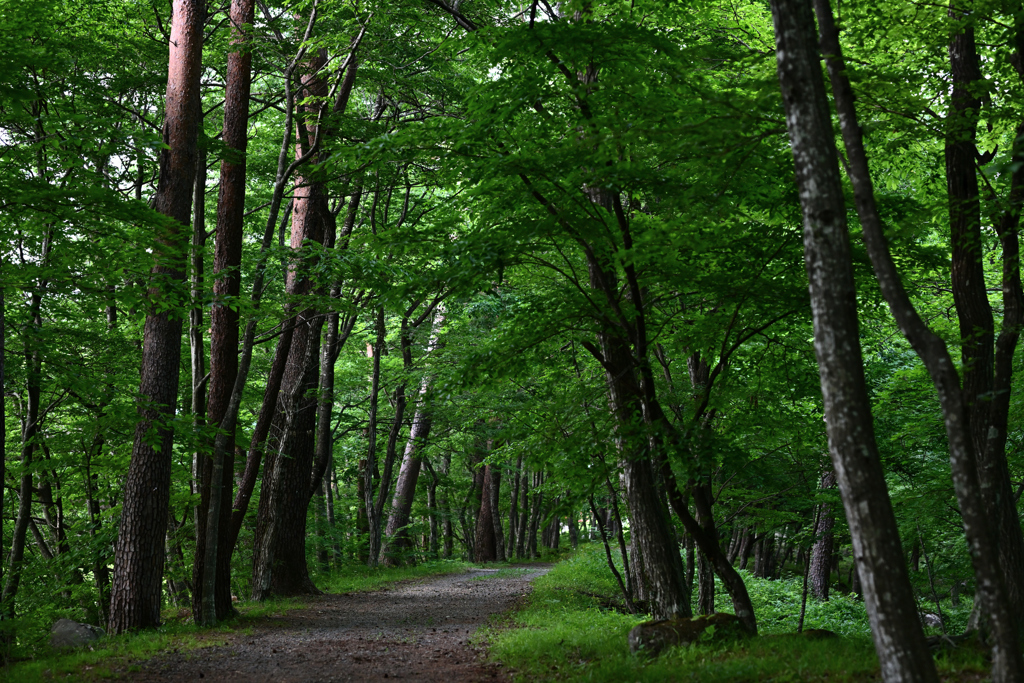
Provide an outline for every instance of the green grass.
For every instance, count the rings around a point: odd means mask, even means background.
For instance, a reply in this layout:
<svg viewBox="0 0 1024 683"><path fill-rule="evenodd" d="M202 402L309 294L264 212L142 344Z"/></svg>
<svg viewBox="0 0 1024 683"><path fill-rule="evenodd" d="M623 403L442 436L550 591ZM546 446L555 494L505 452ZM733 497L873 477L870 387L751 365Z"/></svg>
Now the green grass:
<svg viewBox="0 0 1024 683"><path fill-rule="evenodd" d="M876 680L878 667L863 606L855 597L838 596L827 603L809 603L804 627L828 629L845 636L837 639L815 640L783 634L795 632L798 622L801 580L764 581L744 575L764 637L739 642L702 644L670 650L657 659L631 655L625 638L632 627L650 617L625 615L617 586L599 544L585 544L580 551L534 582L534 591L522 608L502 624L493 625L479 636L489 642L492 656L514 670L516 681L598 681L619 682L691 681L710 682L861 681ZM982 655L968 649L937 662L946 680L957 680L961 672L967 672L973 681L984 666ZM721 590L716 606L720 611L733 612L728 597Z"/></svg>
<svg viewBox="0 0 1024 683"><path fill-rule="evenodd" d="M71 676L72 680L96 680L114 676L113 669L127 667L130 663L167 652L195 650L225 644L224 636L231 633L251 631L257 621L265 617L281 615L292 609L304 607L306 603L302 598L281 598L261 602L243 602L235 604L241 615L214 627L199 627L177 615L177 610L166 610L164 614L165 623L158 628L131 634L105 637L95 643L92 650L81 650L64 653L54 653L41 643L36 647L34 657L0 669L0 681L27 683ZM319 579L320 588L329 593L363 592L377 590L400 582L437 575L464 571L473 565L455 561L435 561L411 567L371 569L363 565L347 565ZM32 636L39 640L38 633Z"/></svg>
<svg viewBox="0 0 1024 683"><path fill-rule="evenodd" d="M454 560L436 560L418 564L414 566L391 568L370 568L361 564L347 565L320 580L322 590L329 593L363 592L376 590L398 582L445 574L463 572L474 566L470 563Z"/></svg>

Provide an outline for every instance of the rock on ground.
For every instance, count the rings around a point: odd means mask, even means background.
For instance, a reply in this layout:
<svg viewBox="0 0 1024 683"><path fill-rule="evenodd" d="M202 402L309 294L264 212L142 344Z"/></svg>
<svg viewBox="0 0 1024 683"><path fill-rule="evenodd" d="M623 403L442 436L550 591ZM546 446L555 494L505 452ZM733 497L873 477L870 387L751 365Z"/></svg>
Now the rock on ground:
<svg viewBox="0 0 1024 683"><path fill-rule="evenodd" d="M680 645L688 645L700 639L710 627L714 627L711 637L715 641L745 636L746 632L740 619L734 615L723 613L714 613L710 615L696 617L645 622L637 625L628 634L629 647L632 653L642 652L654 656L659 654L668 647Z"/></svg>
<svg viewBox="0 0 1024 683"><path fill-rule="evenodd" d="M83 647L105 635L105 631L98 627L87 624L79 623L69 619L60 619L53 626L51 630L50 645L57 649L65 649Z"/></svg>

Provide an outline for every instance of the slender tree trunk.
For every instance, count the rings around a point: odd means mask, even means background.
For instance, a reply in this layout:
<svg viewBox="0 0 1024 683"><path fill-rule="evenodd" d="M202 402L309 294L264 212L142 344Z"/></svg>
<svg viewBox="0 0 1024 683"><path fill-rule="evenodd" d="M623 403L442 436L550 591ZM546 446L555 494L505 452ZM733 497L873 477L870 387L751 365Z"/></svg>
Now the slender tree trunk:
<svg viewBox="0 0 1024 683"><path fill-rule="evenodd" d="M505 556L511 560L516 554L517 525L519 520L518 507L522 462L521 454L517 459L515 470L513 472L513 481L510 499L509 518L509 532L506 544Z"/></svg>
<svg viewBox="0 0 1024 683"><path fill-rule="evenodd" d="M954 487L973 560L976 582L993 630L993 678L998 681L1018 680L1024 675L1016 619L1021 609L1024 573L1024 545L1010 487L1005 452L987 452L989 429L977 423L985 416L976 409L991 402L992 376L979 374L991 358L991 336L983 328L992 321L981 267L980 222L974 161L974 135L978 102L971 94L971 85L981 80L971 27L954 38L949 50L954 79L953 99L954 111L945 148L953 241L953 288L963 336L971 336L971 342L963 345L964 391L944 342L925 325L909 300L890 255L875 202L866 154L829 4L818 0L816 6L845 145L850 159L849 168L866 242L880 285L899 326L925 364L940 397L949 445ZM1019 266L1015 263L1016 276L1005 290L1010 304L1010 318L1014 317L1019 298ZM1012 253L1016 243L1015 236L1008 246Z"/></svg>
<svg viewBox="0 0 1024 683"><path fill-rule="evenodd" d="M505 551L505 542L500 511L500 495L501 473L500 467L488 466L489 487L488 492L489 504L493 529L495 548L495 560L499 562L506 562Z"/></svg>
<svg viewBox="0 0 1024 683"><path fill-rule="evenodd" d="M898 531L875 442L860 349L856 297L843 196L828 104L820 71L812 5L801 0L771 0L776 40L778 70L804 219L805 261L809 278L815 341L831 453L858 564L865 580L865 601L884 680L896 682L937 681L935 666L925 641L903 556Z"/></svg>
<svg viewBox="0 0 1024 683"><path fill-rule="evenodd" d="M432 420L425 402L429 386L429 378L424 378L420 391L420 404L416 411L405 450L392 502L392 511L388 519L386 533L388 543L384 553L384 563L388 566L397 566L403 563L403 554L409 550L410 543L408 532L406 528L409 523L422 459L422 450L431 430Z"/></svg>
<svg viewBox="0 0 1024 683"><path fill-rule="evenodd" d="M527 470L523 470L521 476L521 511L519 515L518 526L516 537L516 550L515 554L516 558L523 559L526 555L527 547L526 543L527 539L529 516L530 509L529 502L529 494L530 490L529 483L530 474Z"/></svg>
<svg viewBox="0 0 1024 683"><path fill-rule="evenodd" d="M443 516L442 521L443 543L443 559L451 559L453 556L454 544L454 537L452 525L452 512L448 498L444 488L442 488L442 494L439 501ZM441 473L447 477L450 470L450 454L447 453L442 456Z"/></svg>
<svg viewBox="0 0 1024 683"><path fill-rule="evenodd" d="M24 354L26 374L25 411L22 435L19 498L18 510L12 534L11 548L5 582L0 600L5 618L9 620L15 618L15 602L22 574L27 533L31 519L33 484L33 460L41 430L40 419L41 376L42 367L40 354L36 346L39 342L36 334L42 322L40 307L42 296L38 287L31 293L30 306L31 327L26 331Z"/></svg>
<svg viewBox="0 0 1024 683"><path fill-rule="evenodd" d="M369 559L368 547L369 543L369 525L366 502L367 498L366 491L366 483L372 475L367 473L368 464L366 459L360 459L358 466L357 491L356 533L360 541L358 548L357 558L360 563L367 564ZM371 505L369 509L373 510Z"/></svg>
<svg viewBox="0 0 1024 683"><path fill-rule="evenodd" d="M543 484L543 472L539 471L534 473L533 495L530 520L529 524L526 551L531 559L538 557L537 542L537 535L544 496L540 488Z"/></svg>
<svg viewBox="0 0 1024 683"><path fill-rule="evenodd" d="M375 344L371 351L372 355L371 386L369 417L367 429L368 440L367 457L367 466L363 474L363 501L367 523L368 543L367 549L369 566L376 566L378 555L378 549L375 544L380 535L378 531L381 521L375 514L373 475L377 467L376 438L380 382L380 358L385 340L383 308L378 308L376 315L376 335Z"/></svg>
<svg viewBox="0 0 1024 683"><path fill-rule="evenodd" d="M987 517L994 521L999 561L1003 576L1001 598L1007 601L1008 616L1024 614L1024 540L1012 490L1005 450L1006 429L1013 358L1022 317L1016 222L1017 207L1011 207L1007 217L996 226L1004 248L1004 301L1007 305L1004 320L1005 335L1000 335L1000 373L996 372L994 322L984 274L980 200L977 173L977 125L982 107L981 92L985 82L981 74L972 19L950 40L949 53L952 80L951 109L946 121L945 159L951 238L951 284L960 327L963 390L968 428L977 462L977 476ZM1014 174L1016 202L1019 207L1022 175L1019 168ZM950 17L957 22L968 18L967 12L956 9L951 2ZM1018 24L1016 40L1019 49L1021 28Z"/></svg>
<svg viewBox="0 0 1024 683"><path fill-rule="evenodd" d="M427 501L429 524L429 534L428 551L430 559L438 559L440 547L439 536L437 495L438 478L436 474L428 461L424 458L423 462L427 467L431 478L428 484Z"/></svg>
<svg viewBox="0 0 1024 683"><path fill-rule="evenodd" d="M251 86L251 52L248 45L252 38L245 32L254 20L254 0L232 0L230 12L231 24L231 44L237 50L228 54L222 139L229 152L221 164L214 263L214 303L211 310L210 392L207 414L210 423L226 431L224 439L232 446L226 449L211 448L212 455L203 484L196 546L194 612L199 620L211 624L233 613L230 589L230 559L236 537L231 528L235 425L233 419L226 419L239 366L239 313L235 301L240 293L249 101Z"/></svg>
<svg viewBox="0 0 1024 683"><path fill-rule="evenodd" d="M613 560L607 536L604 525L599 517L593 496L591 496L589 502L596 521L605 550L606 556L606 560L611 571L616 579L628 610L632 614L636 614L637 610L633 600L632 594L627 582L623 581L622 575L618 570ZM626 571L628 577L628 568Z"/></svg>
<svg viewBox="0 0 1024 683"><path fill-rule="evenodd" d="M6 336L5 297L6 289L0 283L0 415L6 416L6 392L2 387L6 387L5 360L6 347L5 342ZM6 418L0 420L0 481L6 481ZM3 533L2 524L0 524L0 558L6 555L3 540ZM0 512L4 509L5 486L0 486ZM0 621L7 619L7 611L4 605L0 600ZM0 559L0 585L4 582L4 569L2 559ZM3 648L3 661L6 661L6 648ZM0 258L0 268L4 265ZM5 636L0 636L0 639L5 639Z"/></svg>
<svg viewBox="0 0 1024 683"><path fill-rule="evenodd" d="M388 566L396 566L403 563L403 555L409 548L410 543L406 527L409 523L422 460L422 450L431 430L432 418L427 402L430 385L430 375L423 377L420 387L418 403L404 452L385 532L387 539L384 562ZM414 309L410 309L403 320L401 340L404 367L407 373L412 369L411 340L408 319ZM432 323L433 330L425 355L429 356L440 347L440 329L444 321L443 311L437 310ZM394 439L397 435L397 428L403 418L405 406L403 401L401 406L396 405L396 428L392 430L392 439L389 443L390 454L393 459ZM420 321L414 324L414 329L427 318L421 317Z"/></svg>
<svg viewBox="0 0 1024 683"><path fill-rule="evenodd" d="M816 525L813 531L813 542L807 574L807 582L810 588L810 593L815 599L823 601L828 600L830 587L831 567L834 545L834 532L835 514L831 504L823 503L819 505ZM822 475L820 487L822 491L833 488L836 484L836 478L834 470L830 469Z"/></svg>

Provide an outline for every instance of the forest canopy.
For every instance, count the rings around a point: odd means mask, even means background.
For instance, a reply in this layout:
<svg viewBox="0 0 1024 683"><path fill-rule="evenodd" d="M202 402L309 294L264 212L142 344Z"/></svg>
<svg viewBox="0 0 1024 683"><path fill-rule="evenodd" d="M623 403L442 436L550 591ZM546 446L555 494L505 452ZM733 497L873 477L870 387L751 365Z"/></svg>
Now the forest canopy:
<svg viewBox="0 0 1024 683"><path fill-rule="evenodd" d="M985 633L994 681L1023 679L1024 550L1018 504L1024 485L1018 339L1024 319L1017 230L1024 191L1024 4L999 0L837 3L821 0L584 1L377 0L0 0L0 191L3 417L0 633L6 657L31 655L51 622L65 616L119 633L157 627L170 606L209 626L233 616L233 601L315 594L331 572L352 564L399 566L445 557L487 562L531 558L585 539L603 543L625 610L663 620L713 612L722 590L747 634L760 632L746 581L801 577L811 602L854 593L864 603L885 681L937 681L919 613L966 601L974 606L962 630Z"/></svg>

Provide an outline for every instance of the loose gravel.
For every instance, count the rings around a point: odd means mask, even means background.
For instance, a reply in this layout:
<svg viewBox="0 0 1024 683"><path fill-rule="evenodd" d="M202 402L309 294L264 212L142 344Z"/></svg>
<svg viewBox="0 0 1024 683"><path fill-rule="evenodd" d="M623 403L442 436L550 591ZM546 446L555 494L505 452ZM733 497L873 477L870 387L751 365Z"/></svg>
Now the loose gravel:
<svg viewBox="0 0 1024 683"><path fill-rule="evenodd" d="M492 616L507 611L530 590L530 581L551 569L547 566L533 566L522 572L479 569L365 593L332 594L309 598L306 608L291 610L279 616L262 619L249 630L213 635L216 645L186 652L169 652L117 672L127 680L152 682L219 681L234 682L272 682L384 681L493 682L510 680L500 665L487 662L483 650L470 644L471 635Z"/></svg>

